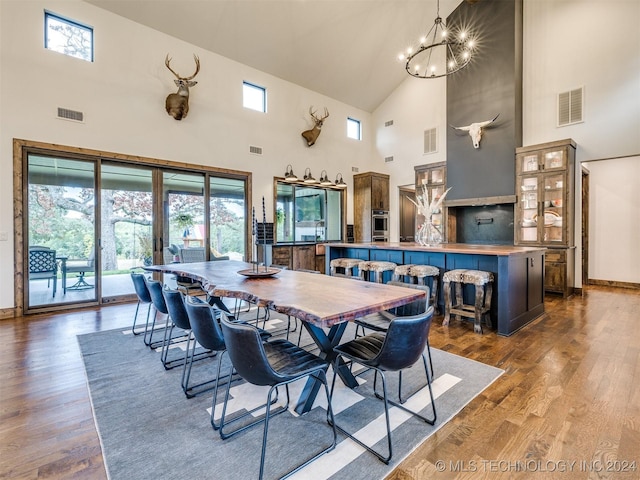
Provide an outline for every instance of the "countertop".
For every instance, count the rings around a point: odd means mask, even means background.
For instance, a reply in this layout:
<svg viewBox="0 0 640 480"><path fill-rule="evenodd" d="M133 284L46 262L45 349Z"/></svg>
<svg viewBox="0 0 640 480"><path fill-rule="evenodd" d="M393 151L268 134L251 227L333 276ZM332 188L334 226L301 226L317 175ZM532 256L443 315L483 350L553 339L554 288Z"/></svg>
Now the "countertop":
<svg viewBox="0 0 640 480"><path fill-rule="evenodd" d="M429 246L424 246L417 243L409 242L372 242L370 243L326 243L325 247L355 248L413 251L423 251L449 253L476 254L502 256L509 256L547 250L543 247L527 247L508 245L462 244L464 243L444 243L439 245Z"/></svg>

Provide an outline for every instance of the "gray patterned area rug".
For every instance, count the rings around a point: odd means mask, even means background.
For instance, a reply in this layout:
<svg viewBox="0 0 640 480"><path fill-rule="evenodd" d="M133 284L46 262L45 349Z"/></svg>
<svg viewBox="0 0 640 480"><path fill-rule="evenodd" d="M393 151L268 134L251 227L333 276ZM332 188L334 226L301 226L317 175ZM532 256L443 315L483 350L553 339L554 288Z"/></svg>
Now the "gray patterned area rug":
<svg viewBox="0 0 640 480"><path fill-rule="evenodd" d="M187 400L180 387L181 367L165 371L160 360L160 353L145 346L141 337L132 335L130 331L120 329L78 336L86 371L89 389L108 474L111 480L187 478L253 479L258 477L263 428L261 424L223 441L210 425L212 392L206 392ZM433 427L396 408L392 408L391 419L394 455L390 465L385 465L355 443L338 433L338 445L334 451L321 457L290 478L309 479L382 479L405 457L456 414L503 373L500 369L432 348L435 376L433 387L438 418ZM333 434L326 422L326 399L321 391L312 411L300 417L290 410L270 420L265 478L278 478L330 442ZM355 432L368 443L379 441L378 447L386 445L383 403L371 397L372 373L366 372L359 378L360 386L354 390L347 389L337 378L333 406L339 425ZM420 363L403 375L403 392L418 390L405 404L411 408L431 413L428 390L421 387L425 382L424 371ZM264 403L268 390L238 381L232 384L230 407L231 411L241 411ZM192 378L196 382L213 378L217 359L211 358L194 363ZM291 386L292 410L303 383ZM281 318L269 321L268 329L283 331ZM183 344L170 349L170 356L178 358L184 355ZM302 344L312 348L311 341L303 335ZM344 339L353 338L353 330L347 329ZM215 416L222 412L220 403ZM329 383L332 378L331 368L328 373Z"/></svg>

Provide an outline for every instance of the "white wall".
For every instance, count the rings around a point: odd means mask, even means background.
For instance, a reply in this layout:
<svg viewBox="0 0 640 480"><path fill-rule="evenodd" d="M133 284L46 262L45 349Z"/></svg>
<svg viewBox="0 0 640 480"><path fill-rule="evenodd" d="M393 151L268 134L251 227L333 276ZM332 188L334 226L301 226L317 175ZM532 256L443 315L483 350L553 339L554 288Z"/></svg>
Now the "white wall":
<svg viewBox="0 0 640 480"><path fill-rule="evenodd" d="M591 160L640 154L640 28L640 1L634 0L524 0L523 131L523 145L530 145L571 138L577 143L576 183L580 185L580 162ZM446 144L445 93L434 81L409 78L373 113L373 124L378 134L374 162L391 174L392 213L398 211L396 186L412 182L413 165L446 159ZM631 278L625 277L625 281L640 283L640 262L635 254L619 245L640 245L640 237L634 221L618 223L615 232L625 241L614 246L591 243L590 264L603 270L590 270L592 278L617 279L616 264L630 261ZM560 128L556 126L556 94L581 86L585 88L584 123ZM436 155L421 156L422 129L438 126L440 149ZM576 201L576 286L581 287L581 197L578 190ZM601 204L598 192L592 192L590 212L594 219L611 214L611 207ZM640 178L632 175L623 177L636 191L640 191ZM392 219L392 241L398 238L397 214ZM597 170L615 168L615 163L604 162ZM383 158L394 154L395 162L384 166ZM392 118L395 126L385 129L384 121ZM625 204L619 211L638 211Z"/></svg>
<svg viewBox="0 0 640 480"><path fill-rule="evenodd" d="M375 131L375 154L369 170L390 174L390 240L395 242L399 241L399 197L398 186L415 184L415 166L431 163L446 161L446 78L421 80L407 76L406 80L373 112L372 127ZM424 130L437 128L437 152L424 155ZM393 161L385 164L385 158L393 156ZM392 120L394 125L385 128L385 123Z"/></svg>
<svg viewBox="0 0 640 480"><path fill-rule="evenodd" d="M50 1L2 1L0 5L0 167L8 174L0 175L0 203L6 207L0 210L0 233L8 232L8 241L0 241L0 308L14 307L12 184L12 139L17 138L253 172L253 199L258 205L263 195L267 201L268 222L272 220L272 178L283 175L288 163L299 176L309 166L316 179L325 168L333 180L340 171L348 184L352 186L352 165L364 171L371 156L371 141L356 141L346 138L346 119L348 115L362 121L364 139L371 139L370 114L225 58L197 48L78 0ZM46 9L94 27L95 62L90 63L43 49L43 13ZM200 56L201 70L191 91L189 116L181 121L174 120L164 110L164 98L176 89L172 75L163 64L167 52L173 57L172 68L184 75L194 70L193 54ZM243 79L266 87L268 92L268 114L263 114L242 108L242 83ZM307 147L299 133L311 127L308 111L310 104L321 110L326 106L331 113L314 148ZM79 124L56 119L57 106L83 111L87 122ZM263 147L263 156L249 155L249 144ZM348 220L352 222L352 192L349 188Z"/></svg>
<svg viewBox="0 0 640 480"><path fill-rule="evenodd" d="M591 213L589 217L589 278L593 279L635 283L639 282L640 251L637 245L640 234L640 156L589 162L585 164L590 172L589 179L590 185L589 192Z"/></svg>

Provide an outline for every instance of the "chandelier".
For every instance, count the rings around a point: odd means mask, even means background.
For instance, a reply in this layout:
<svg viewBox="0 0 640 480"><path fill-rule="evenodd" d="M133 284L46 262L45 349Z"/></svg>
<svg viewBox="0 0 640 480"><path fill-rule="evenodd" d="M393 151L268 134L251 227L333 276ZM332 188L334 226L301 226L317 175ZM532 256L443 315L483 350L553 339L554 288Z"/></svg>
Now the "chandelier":
<svg viewBox="0 0 640 480"><path fill-rule="evenodd" d="M405 53L401 53L398 57L400 61L406 61L405 69L411 76L419 78L440 78L456 72L468 65L472 57L472 52L475 45L474 39L469 36L468 32L461 30L454 32L449 30L439 14L439 0L437 0L437 15L431 28L426 35L420 38L418 47L409 47Z"/></svg>

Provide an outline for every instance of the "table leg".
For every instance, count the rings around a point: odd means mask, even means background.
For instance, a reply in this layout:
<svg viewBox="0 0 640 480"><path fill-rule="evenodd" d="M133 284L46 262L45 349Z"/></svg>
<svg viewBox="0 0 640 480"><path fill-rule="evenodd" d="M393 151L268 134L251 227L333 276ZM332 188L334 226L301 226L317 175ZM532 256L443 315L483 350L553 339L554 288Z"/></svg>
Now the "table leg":
<svg viewBox="0 0 640 480"><path fill-rule="evenodd" d="M327 334L322 328L315 326L307 322L302 322L310 335L320 350L319 357L327 361L327 367L334 362L336 355L333 349L338 345L349 322L343 322L332 326ZM301 393L295 411L299 414L303 414L311 410L317 394L322 383L310 377ZM350 388L354 388L358 385L357 381L346 364L341 360L338 369L338 374L344 383Z"/></svg>

